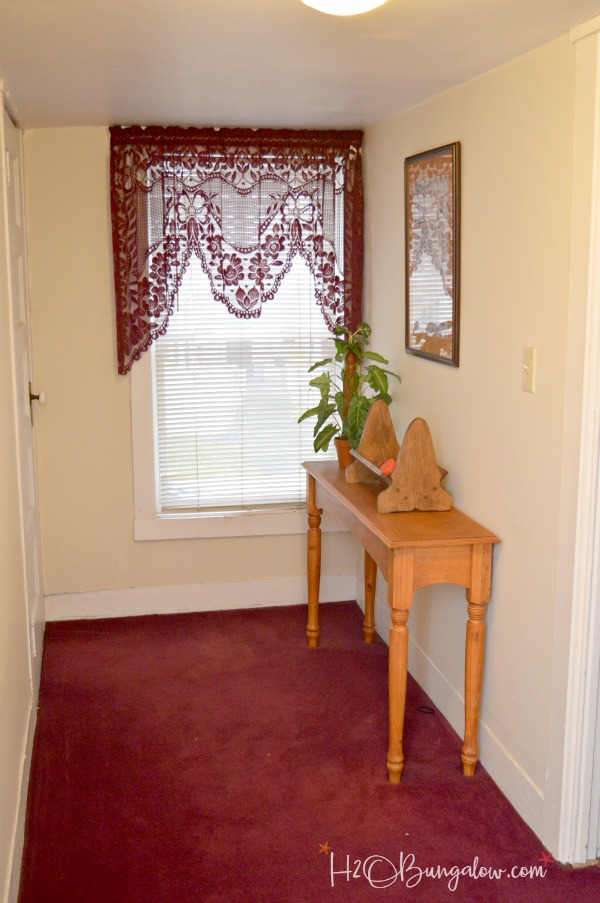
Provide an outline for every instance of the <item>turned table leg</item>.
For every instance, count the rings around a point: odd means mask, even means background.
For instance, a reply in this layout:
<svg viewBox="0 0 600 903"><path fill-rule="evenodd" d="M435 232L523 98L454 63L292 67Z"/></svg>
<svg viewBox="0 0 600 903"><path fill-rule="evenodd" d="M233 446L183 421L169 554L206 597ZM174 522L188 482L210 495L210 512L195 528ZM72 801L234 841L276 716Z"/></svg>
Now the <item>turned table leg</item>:
<svg viewBox="0 0 600 903"><path fill-rule="evenodd" d="M404 765L403 746L403 733L407 684L408 646L409 633L407 623L412 602L414 583L415 555L413 548L395 549L388 568L388 601L391 611L391 620L389 654L389 744L387 763L388 774L390 783L399 784Z"/></svg>
<svg viewBox="0 0 600 903"><path fill-rule="evenodd" d="M408 630L407 623L409 614L408 610L392 610L391 615L392 624L390 631L389 662L389 745L387 761L387 766L390 784L399 784L404 766L403 745L403 734L407 681L408 645Z"/></svg>
<svg viewBox="0 0 600 903"><path fill-rule="evenodd" d="M486 604L476 604L470 603L468 607L469 615L466 632L465 670L465 732L462 753L463 773L467 776L473 776L478 758L478 729L480 708L485 640L485 620Z"/></svg>
<svg viewBox="0 0 600 903"><path fill-rule="evenodd" d="M471 584L467 591L469 619L466 630L465 671L465 730L462 754L463 772L465 776L473 776L478 759L478 732L485 646L485 615L491 587L492 545L481 545L472 547Z"/></svg>
<svg viewBox="0 0 600 903"><path fill-rule="evenodd" d="M322 511L316 504L316 482L312 476L308 474L307 499L308 529L307 538L307 568L308 590L308 620L306 633L309 647L317 648L319 639L319 605L321 554L321 531L320 527Z"/></svg>
<svg viewBox="0 0 600 903"><path fill-rule="evenodd" d="M375 562L365 549L364 556L364 574L365 596L365 615L363 625L364 638L366 643L371 643L374 641L375 627L374 612L377 572L377 566Z"/></svg>

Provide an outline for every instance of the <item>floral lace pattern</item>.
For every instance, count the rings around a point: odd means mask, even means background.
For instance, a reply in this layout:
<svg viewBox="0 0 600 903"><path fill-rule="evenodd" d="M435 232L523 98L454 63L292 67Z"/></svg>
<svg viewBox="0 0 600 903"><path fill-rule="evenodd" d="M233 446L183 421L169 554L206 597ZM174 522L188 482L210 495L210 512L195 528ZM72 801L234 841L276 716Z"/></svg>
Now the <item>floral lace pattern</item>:
<svg viewBox="0 0 600 903"><path fill-rule="evenodd" d="M453 230L452 207L453 192L452 181L452 152L427 158L413 165L413 176L407 184L407 204L412 213L412 228L408 263L409 275L413 275L421 263L424 255L429 255L440 276L445 293L451 296L453 289Z"/></svg>
<svg viewBox="0 0 600 903"><path fill-rule="evenodd" d="M197 255L210 281L213 296L238 318L259 317L264 302L273 299L295 256L299 253L314 276L315 297L330 328L344 321L354 327L361 319L363 243L363 205L360 148L362 133L345 131L237 130L119 127L111 128L111 188L119 373L126 373L157 336L165 333L190 256Z"/></svg>

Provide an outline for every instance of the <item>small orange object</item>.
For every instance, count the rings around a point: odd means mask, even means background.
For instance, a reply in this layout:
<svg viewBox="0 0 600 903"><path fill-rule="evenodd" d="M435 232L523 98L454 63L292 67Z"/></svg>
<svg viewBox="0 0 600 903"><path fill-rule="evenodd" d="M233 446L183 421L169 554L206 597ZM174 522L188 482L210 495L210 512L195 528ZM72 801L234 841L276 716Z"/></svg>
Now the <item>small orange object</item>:
<svg viewBox="0 0 600 903"><path fill-rule="evenodd" d="M383 462L380 466L380 470L384 475L388 476L392 473L396 465L396 461L391 458Z"/></svg>

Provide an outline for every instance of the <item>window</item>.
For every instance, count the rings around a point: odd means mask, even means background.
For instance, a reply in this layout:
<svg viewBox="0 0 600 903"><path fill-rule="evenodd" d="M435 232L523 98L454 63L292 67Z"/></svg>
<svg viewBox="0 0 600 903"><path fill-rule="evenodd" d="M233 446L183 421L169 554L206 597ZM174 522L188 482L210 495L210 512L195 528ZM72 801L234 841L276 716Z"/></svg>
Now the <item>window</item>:
<svg viewBox="0 0 600 903"><path fill-rule="evenodd" d="M315 457L311 422L296 423L301 412L310 407L308 366L332 353L332 337L313 298L310 272L300 259L296 259L273 303L266 306L259 320L235 319L213 299L199 261L192 262L180 289L178 310L173 313L168 332L157 340L132 371L132 398L136 508L135 539L152 539L292 533L306 531L306 517L303 506L306 482L300 461ZM319 459L335 456L332 450Z"/></svg>
<svg viewBox="0 0 600 903"><path fill-rule="evenodd" d="M362 188L359 132L316 132L141 128L111 129L111 185L119 373L132 372L136 538L286 532L299 529L298 513L306 490L301 461L313 456L311 422L297 423L299 415L317 400L310 397L308 366L332 353L332 327L337 323L357 324L361 319L362 261Z"/></svg>

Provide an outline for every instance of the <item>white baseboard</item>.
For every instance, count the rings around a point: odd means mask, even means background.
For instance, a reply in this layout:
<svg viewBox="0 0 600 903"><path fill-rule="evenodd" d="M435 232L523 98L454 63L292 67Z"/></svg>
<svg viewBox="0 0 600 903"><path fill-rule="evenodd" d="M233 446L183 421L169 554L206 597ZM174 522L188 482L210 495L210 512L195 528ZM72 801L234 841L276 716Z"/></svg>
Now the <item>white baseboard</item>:
<svg viewBox="0 0 600 903"><path fill-rule="evenodd" d="M228 583L173 586L120 588L86 592L49 595L45 598L47 620L52 621L181 613L302 604L307 602L306 577L284 579ZM322 576L320 598L322 602L329 602L353 600L356 586L355 574Z"/></svg>
<svg viewBox="0 0 600 903"><path fill-rule="evenodd" d="M543 792L531 779L486 723L482 719L479 732L479 760L499 788L527 824L539 836L543 835L544 801ZM464 730L464 697L449 682L444 675L409 634L409 672L458 734L462 737ZM388 603L377 595L375 609L375 620L377 633L389 644L390 615ZM364 590L361 581L357 580L355 591L356 598L364 610Z"/></svg>
<svg viewBox="0 0 600 903"><path fill-rule="evenodd" d="M6 903L17 903L19 889L24 840L26 813L30 771L35 730L37 718L37 697L33 700L29 715L24 757L20 782L20 794L18 811L13 842L11 869Z"/></svg>
<svg viewBox="0 0 600 903"><path fill-rule="evenodd" d="M543 833L544 793L531 779L482 718L479 728L479 760L493 780L531 829L539 836ZM409 672L460 736L464 734L464 696L455 689L415 641L409 639Z"/></svg>

